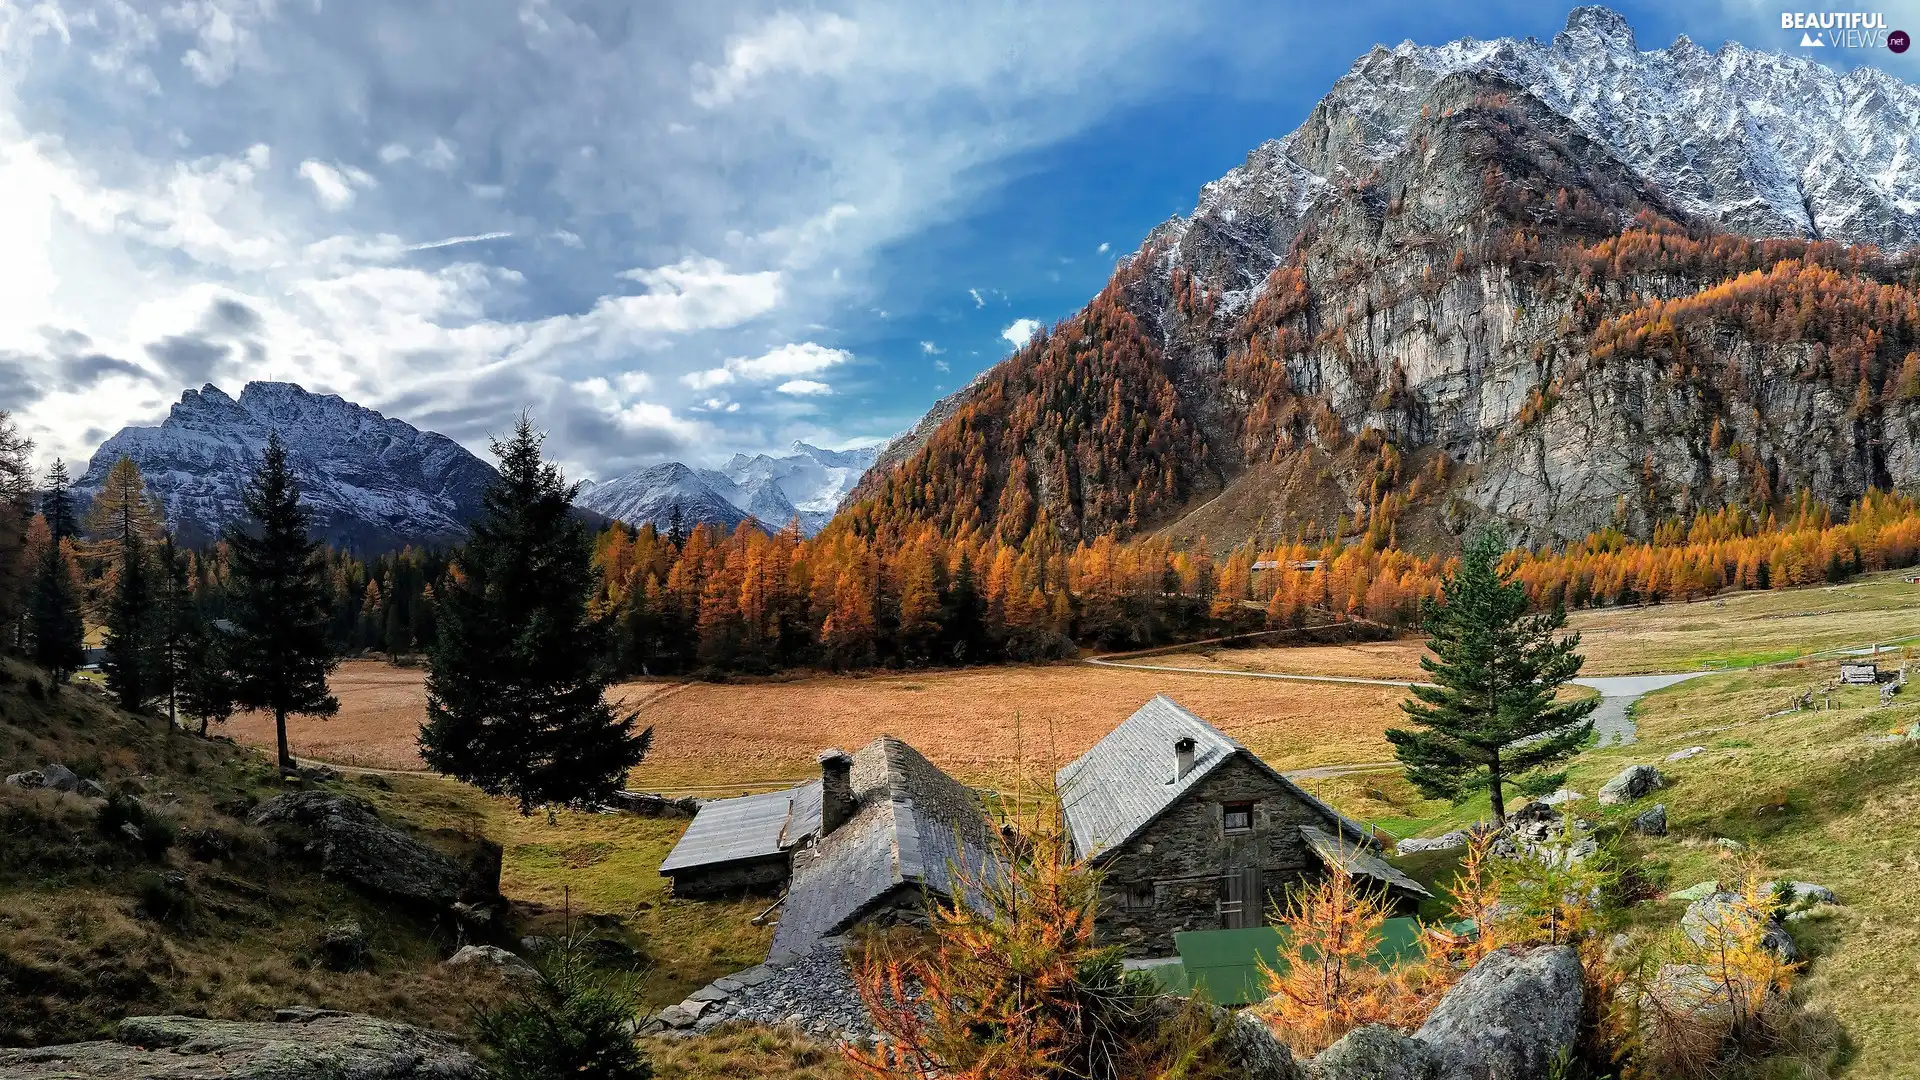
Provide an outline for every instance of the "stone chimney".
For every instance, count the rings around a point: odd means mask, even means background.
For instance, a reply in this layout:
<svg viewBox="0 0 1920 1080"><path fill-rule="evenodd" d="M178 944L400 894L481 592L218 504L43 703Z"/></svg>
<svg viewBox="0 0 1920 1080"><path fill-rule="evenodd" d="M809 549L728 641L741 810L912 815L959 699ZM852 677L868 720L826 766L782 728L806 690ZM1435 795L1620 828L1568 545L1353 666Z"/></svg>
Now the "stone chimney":
<svg viewBox="0 0 1920 1080"><path fill-rule="evenodd" d="M1183 779L1192 771L1195 764L1196 741L1191 737L1184 736L1177 739L1174 744L1176 760L1175 781Z"/></svg>
<svg viewBox="0 0 1920 1080"><path fill-rule="evenodd" d="M837 749L828 749L818 755L822 778L822 793L820 837L826 836L848 821L857 810L857 802L854 796L851 783L852 755Z"/></svg>

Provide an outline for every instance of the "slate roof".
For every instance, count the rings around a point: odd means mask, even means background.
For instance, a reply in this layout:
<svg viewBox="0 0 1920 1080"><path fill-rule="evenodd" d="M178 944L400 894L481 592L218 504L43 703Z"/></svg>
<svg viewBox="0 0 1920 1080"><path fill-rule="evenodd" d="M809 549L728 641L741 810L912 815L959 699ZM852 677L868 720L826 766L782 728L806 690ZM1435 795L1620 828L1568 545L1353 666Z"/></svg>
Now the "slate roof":
<svg viewBox="0 0 1920 1080"><path fill-rule="evenodd" d="M789 789L703 803L688 828L659 869L662 874L732 862L782 855L807 837L817 832L820 824L821 784L817 781Z"/></svg>
<svg viewBox="0 0 1920 1080"><path fill-rule="evenodd" d="M1300 830L1308 845L1321 860L1330 867L1336 864L1344 865L1350 874L1375 880L1389 887L1406 891L1425 897L1432 897L1431 893L1416 881L1372 853L1370 848L1339 840L1325 831L1311 825L1301 825Z"/></svg>
<svg viewBox="0 0 1920 1080"><path fill-rule="evenodd" d="M1083 755L1057 772L1056 782L1078 855L1096 857L1122 846L1228 760L1240 755L1266 772L1307 805L1321 812L1333 828L1353 842L1371 845L1371 833L1278 773L1239 743L1163 695L1156 695ZM1183 736L1195 739L1195 765L1184 778L1175 778L1174 742Z"/></svg>
<svg viewBox="0 0 1920 1080"><path fill-rule="evenodd" d="M860 808L843 826L793 854L793 874L772 945L773 959L807 953L822 938L844 931L899 886L923 887L928 892L950 897L956 887L951 869L962 866L964 878L977 881L1000 865L998 836L973 792L931 764L908 744L891 736L882 736L853 754L852 787Z"/></svg>

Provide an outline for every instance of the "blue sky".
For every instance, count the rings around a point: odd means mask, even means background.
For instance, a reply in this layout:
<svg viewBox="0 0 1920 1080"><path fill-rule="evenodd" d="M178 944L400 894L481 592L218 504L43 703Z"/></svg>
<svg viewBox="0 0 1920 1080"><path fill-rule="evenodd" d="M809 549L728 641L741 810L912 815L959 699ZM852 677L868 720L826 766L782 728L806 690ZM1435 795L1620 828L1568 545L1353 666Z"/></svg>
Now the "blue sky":
<svg viewBox="0 0 1920 1080"><path fill-rule="evenodd" d="M572 473L600 477L669 457L700 464L801 439L832 446L885 438L1008 352L1024 330L1071 314L1156 223L1191 209L1198 188L1299 123L1330 85L1372 44L1555 34L1567 9L1524 3L1273 3L669 4L579 0L0 0L0 398L38 442L40 460L83 458L119 425L157 422L184 387L288 378L449 434L477 450L529 407ZM1799 51L1773 5L1622 4L1644 49L1675 39ZM1919 57L1833 53L1825 60L1871 60L1910 80ZM1919 28L1920 4L1886 7L1891 23Z"/></svg>

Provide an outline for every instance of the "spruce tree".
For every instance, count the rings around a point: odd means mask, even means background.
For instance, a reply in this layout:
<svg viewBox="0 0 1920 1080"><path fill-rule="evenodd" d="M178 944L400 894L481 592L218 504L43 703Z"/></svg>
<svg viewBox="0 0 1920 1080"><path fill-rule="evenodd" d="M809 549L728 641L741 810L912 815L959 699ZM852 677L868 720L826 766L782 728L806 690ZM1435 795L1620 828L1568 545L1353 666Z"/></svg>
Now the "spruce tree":
<svg viewBox="0 0 1920 1080"><path fill-rule="evenodd" d="M231 526L223 533L230 550L230 608L233 631L227 642L233 678L233 702L240 708L271 711L275 715L279 765L283 774L294 770L286 733L286 717L291 714L330 716L338 711L338 700L328 692L328 677L337 661L327 635L330 616L330 596L324 576L322 545L309 538L310 513L300 500L299 486L277 435L272 436L243 500L251 522L245 527Z"/></svg>
<svg viewBox="0 0 1920 1080"><path fill-rule="evenodd" d="M156 592L158 630L155 643L156 696L165 701L170 733L178 724L181 688L187 670L189 641L198 617L188 579L188 557L177 548L173 535L169 533L162 537L158 560L159 582Z"/></svg>
<svg viewBox="0 0 1920 1080"><path fill-rule="evenodd" d="M580 805L607 799L648 750L652 729L635 734L636 714L617 715L604 698L612 676L613 644L609 624L590 614L588 603L596 587L588 530L572 513L573 486L567 485L556 466L541 459L542 436L523 415L509 440L492 445L500 463L499 476L485 492L482 512L436 605L436 635L427 682L429 716L419 735L423 756L432 768L472 783L491 794L513 796L524 815L537 805Z"/></svg>
<svg viewBox="0 0 1920 1080"><path fill-rule="evenodd" d="M33 661L62 681L84 663L84 623L70 559L63 543L72 539L75 529L68 474L63 462L56 460L48 472L40 509L48 532L36 566L30 601L30 631Z"/></svg>
<svg viewBox="0 0 1920 1080"><path fill-rule="evenodd" d="M136 712L145 708L157 695L158 685L155 657L158 615L152 571L145 544L137 531L129 531L118 539L120 558L113 590L106 605L103 668L108 689L115 694L123 708Z"/></svg>
<svg viewBox="0 0 1920 1080"><path fill-rule="evenodd" d="M34 568L29 557L28 531L33 515L32 478L29 460L33 442L21 434L7 411L0 409L0 642L12 640L16 630L25 629L26 620L20 617L31 604L28 600Z"/></svg>
<svg viewBox="0 0 1920 1080"><path fill-rule="evenodd" d="M1525 587L1498 566L1506 548L1502 534L1488 528L1470 540L1457 571L1443 582L1440 599L1428 598L1422 605L1429 650L1420 663L1436 685L1414 687L1401 708L1419 728L1386 731L1411 782L1428 797L1458 799L1483 788L1490 793L1495 821L1505 822L1504 785L1575 755L1592 731L1588 716L1599 703L1591 698L1556 703L1556 692L1577 674L1584 659L1576 652L1580 635L1554 636L1565 623L1564 609L1529 615Z"/></svg>

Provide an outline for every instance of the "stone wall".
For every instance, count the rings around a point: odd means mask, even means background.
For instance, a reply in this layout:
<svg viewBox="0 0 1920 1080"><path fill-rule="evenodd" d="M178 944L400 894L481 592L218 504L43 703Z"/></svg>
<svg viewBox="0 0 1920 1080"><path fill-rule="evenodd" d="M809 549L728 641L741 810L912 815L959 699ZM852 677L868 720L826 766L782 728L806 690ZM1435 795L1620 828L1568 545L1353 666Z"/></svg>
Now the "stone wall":
<svg viewBox="0 0 1920 1080"><path fill-rule="evenodd" d="M671 874L673 897L681 899L708 899L751 893L777 893L789 881L790 867L787 856L783 854L776 857L720 864L708 867L692 867Z"/></svg>
<svg viewBox="0 0 1920 1080"><path fill-rule="evenodd" d="M1103 877L1097 930L1103 942L1122 945L1129 956L1165 956L1174 954L1173 933L1219 929L1220 876L1228 867L1258 867L1263 871L1265 892L1261 915L1296 882L1316 878L1323 870L1297 829L1305 823L1330 828L1325 817L1272 776L1240 756L1218 768L1133 840L1100 860ZM1222 817L1225 804L1252 802L1252 829L1227 833Z"/></svg>

